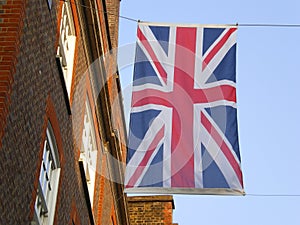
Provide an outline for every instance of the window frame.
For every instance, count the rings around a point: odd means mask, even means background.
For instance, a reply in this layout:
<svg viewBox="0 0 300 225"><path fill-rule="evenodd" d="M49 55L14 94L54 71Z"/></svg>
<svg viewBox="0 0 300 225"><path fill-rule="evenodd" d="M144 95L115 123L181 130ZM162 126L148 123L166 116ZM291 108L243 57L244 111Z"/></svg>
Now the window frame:
<svg viewBox="0 0 300 225"><path fill-rule="evenodd" d="M98 148L96 138L96 132L94 122L91 105L88 97L87 95L85 105L85 109L83 123L82 137L81 138L82 143L80 151L80 158L79 160L83 162L86 181L88 187L89 195L91 202L92 207L93 209L93 204L95 188L95 184L97 169L97 162Z"/></svg>
<svg viewBox="0 0 300 225"><path fill-rule="evenodd" d="M72 10L71 3L67 1L65 1L62 6L61 17L59 25L59 40L57 48L57 52L56 57L60 59L60 64L64 79L65 87L67 90L69 100L71 96L71 92L73 77L74 63L76 47L76 32L74 19Z"/></svg>
<svg viewBox="0 0 300 225"><path fill-rule="evenodd" d="M45 225L52 225L54 221L58 192L60 177L61 168L59 154L56 139L50 122L48 120L48 125L46 131L46 135L44 143L43 152L38 182L37 193L34 206L34 216L32 224Z"/></svg>

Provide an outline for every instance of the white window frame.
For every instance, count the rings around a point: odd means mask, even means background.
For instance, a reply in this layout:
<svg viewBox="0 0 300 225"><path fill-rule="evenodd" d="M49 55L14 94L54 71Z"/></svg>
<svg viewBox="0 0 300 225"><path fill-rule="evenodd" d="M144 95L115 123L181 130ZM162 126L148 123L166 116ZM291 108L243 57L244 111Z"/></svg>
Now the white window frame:
<svg viewBox="0 0 300 225"><path fill-rule="evenodd" d="M62 7L62 14L60 24L60 32L59 43L57 51L57 55L60 59L61 64L69 99L70 99L71 86L72 82L73 73L74 59L75 51L76 37L74 21L71 6L69 1L65 1Z"/></svg>
<svg viewBox="0 0 300 225"><path fill-rule="evenodd" d="M83 161L84 168L89 194L91 205L93 209L93 202L94 196L95 184L97 161L97 146L96 142L95 129L93 120L93 116L89 102L87 99L85 106L86 104L86 109L85 111L83 128L82 137L82 145L81 149L80 160Z"/></svg>
<svg viewBox="0 0 300 225"><path fill-rule="evenodd" d="M37 193L34 209L35 209L34 218L31 224L40 225L52 225L54 220L55 211L58 191L60 174L61 169L60 166L59 156L56 142L55 138L50 122L48 122L48 126L46 132L46 138L44 143L43 156L40 171Z"/></svg>

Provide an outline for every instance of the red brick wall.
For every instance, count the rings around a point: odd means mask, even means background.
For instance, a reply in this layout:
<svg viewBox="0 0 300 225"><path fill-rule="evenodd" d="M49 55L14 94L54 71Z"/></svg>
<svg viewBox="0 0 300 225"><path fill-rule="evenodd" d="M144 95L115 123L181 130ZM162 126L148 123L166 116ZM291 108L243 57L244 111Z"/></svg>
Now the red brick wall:
<svg viewBox="0 0 300 225"><path fill-rule="evenodd" d="M75 79L72 100L72 119L77 122L73 124L75 129L75 140L79 141L76 148L79 150L81 141L83 118L85 107L85 98L88 94L91 105L92 113L96 113L96 108L101 106L103 107L100 111L111 112L111 108L104 108L109 106L104 98L99 98L99 87L104 88L98 83L94 83L96 80L106 82L105 73L99 73L92 75L93 69L88 70L89 67L94 68L95 64L92 60L92 52L89 48L90 44L89 41L93 41L94 35L88 38L90 34L88 28L90 24L85 24L82 8L78 4L78 16L80 29L78 33L77 48L77 52L75 62ZM125 210L120 203L120 197L115 192L114 185L109 178L111 172L115 170L109 163L108 158L111 155L102 147L106 144L108 148L112 147L108 143L107 134L111 135L112 132L115 127L106 127L107 120L111 120L111 117L103 122L103 115L98 114L95 118L94 123L96 132L99 136L97 136L98 152L98 161L95 185L96 185L94 196L93 207L94 218L96 224L110 224L113 220L115 224L125 224L117 221L119 211ZM107 35L108 30L105 21L105 15L103 11L103 1L97 0L100 24L93 24L99 27L102 42L98 45L101 54L109 51L108 39L109 35ZM117 95L118 91L117 86L108 85L108 91L103 89L101 91L105 91L106 101L111 101L111 95ZM117 121L121 129L125 129L122 119L122 111L120 108L115 115L114 120ZM111 57L107 62L111 65L116 65L116 57ZM115 1L116 7L117 10L119 6L119 1ZM117 21L115 21L115 27L119 27ZM112 75L107 69L108 76ZM116 149L108 149L111 151L116 151ZM97 80L92 76L98 76ZM96 63L97 68L101 65ZM124 131L121 132L125 138ZM100 41L100 36L96 38ZM112 125L111 121L107 124ZM114 32L117 36L117 31ZM100 106L98 101L101 101ZM84 3L89 4L88 1Z"/></svg>
<svg viewBox="0 0 300 225"><path fill-rule="evenodd" d="M20 39L22 31L23 25L23 20L25 12L25 6L27 1L0 0L0 148L3 141L1 141L6 125L7 116L9 108L10 102L10 97L12 89L13 79L13 75L16 71L17 57L19 51L20 45Z"/></svg>
<svg viewBox="0 0 300 225"><path fill-rule="evenodd" d="M173 225L173 218L172 214L175 207L174 206L173 196L140 196L138 197L128 197L128 203L130 222L131 225Z"/></svg>
<svg viewBox="0 0 300 225"><path fill-rule="evenodd" d="M47 1L29 0L25 1L9 0L0 0L0 57L1 63L0 71L1 83L4 79L9 91L1 92L0 96L5 96L6 123L5 127L1 124L1 130L5 130L2 136L2 145L0 149L0 224L30 224L33 214L33 202L35 198L41 151L41 144L45 136L45 118L47 118L47 100L50 96L53 107L51 114L55 114L58 124L57 128L61 136L61 148L64 159L60 180L55 220L55 224L70 224L72 218L76 218L76 224L89 224L89 218L81 184L79 168L73 141L72 130L72 120L67 110L64 95L55 59L57 38L57 8L55 4L60 1L53 1L52 10L48 8ZM9 16L10 12L15 13L18 21L11 23L3 18ZM4 42L3 30L10 34L11 42ZM8 65L4 66L3 60L8 60ZM3 99L0 105L3 112ZM13 4L16 6L11 8L8 4ZM4 23L14 27L5 27ZM72 212L76 207L76 215ZM3 80L3 74L7 75Z"/></svg>
<svg viewBox="0 0 300 225"><path fill-rule="evenodd" d="M118 46L118 32L119 18L119 14L120 0L105 0L106 4L106 8L107 12L110 12L107 15L108 17L109 31L111 38L112 43L112 47L115 48Z"/></svg>
<svg viewBox="0 0 300 225"><path fill-rule="evenodd" d="M55 59L58 42L59 20L62 1L58 0L53 0L52 10L48 9L47 0L40 1L32 0L0 0L0 224L29 224L32 219L41 159L41 146L45 137L45 124L50 114L58 119L56 129L60 135L60 150L64 158L59 187L55 220L55 224L71 224L73 219L77 224L89 225L89 218L81 181L78 163L83 117L85 109L84 105L87 92L86 88L79 85L91 62L86 35L87 25L80 22L82 17L80 5L75 5L75 1L71 0L77 35L74 68L74 81L72 85L71 98L72 116L68 114L62 87ZM114 192L113 183L108 178L108 163L105 150L99 147L99 172L96 179L97 187L94 198L94 215L96 224L108 224L112 221L118 224L117 213L125 210L120 202L120 197ZM121 108L115 111L114 123L117 127L99 128L97 132L101 135L101 129L108 133L117 128L124 142L126 136ZM117 81L115 74L109 85L108 101L113 105L118 94ZM105 14L101 10L100 15L103 42L102 44L104 52L108 52L108 29L103 21ZM110 20L110 33L111 41L116 47L118 32L118 20ZM114 1L108 4L108 10L119 11L119 1ZM78 127L78 134L71 131ZM51 112L49 115L49 102L51 102ZM97 0L99 7L101 7L101 0ZM100 135L99 144L104 141ZM125 145L122 145L122 151L125 151ZM116 59L112 57L113 65ZM118 102L117 107L122 107ZM111 113L112 109L106 109ZM125 160L125 152L122 159Z"/></svg>

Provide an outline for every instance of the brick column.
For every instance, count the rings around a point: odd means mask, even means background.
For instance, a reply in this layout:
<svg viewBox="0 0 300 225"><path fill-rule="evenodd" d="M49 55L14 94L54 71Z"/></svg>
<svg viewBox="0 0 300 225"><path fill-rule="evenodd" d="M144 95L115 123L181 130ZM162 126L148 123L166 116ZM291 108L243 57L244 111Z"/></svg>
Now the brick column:
<svg viewBox="0 0 300 225"><path fill-rule="evenodd" d="M173 196L165 195L160 196L148 196L128 197L128 204L130 220L130 225L176 225L172 222L173 218L173 209L175 209L174 203Z"/></svg>

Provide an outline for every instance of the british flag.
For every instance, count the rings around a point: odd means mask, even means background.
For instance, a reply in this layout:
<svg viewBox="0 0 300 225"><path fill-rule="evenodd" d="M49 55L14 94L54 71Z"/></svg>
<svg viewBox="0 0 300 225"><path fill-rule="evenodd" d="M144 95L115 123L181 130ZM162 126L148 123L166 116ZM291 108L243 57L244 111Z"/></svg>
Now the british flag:
<svg viewBox="0 0 300 225"><path fill-rule="evenodd" d="M233 26L187 26L138 23L136 53L134 69L132 97L125 182L126 192L171 193L228 194L244 194L237 130L236 89L236 38L237 28Z"/></svg>

